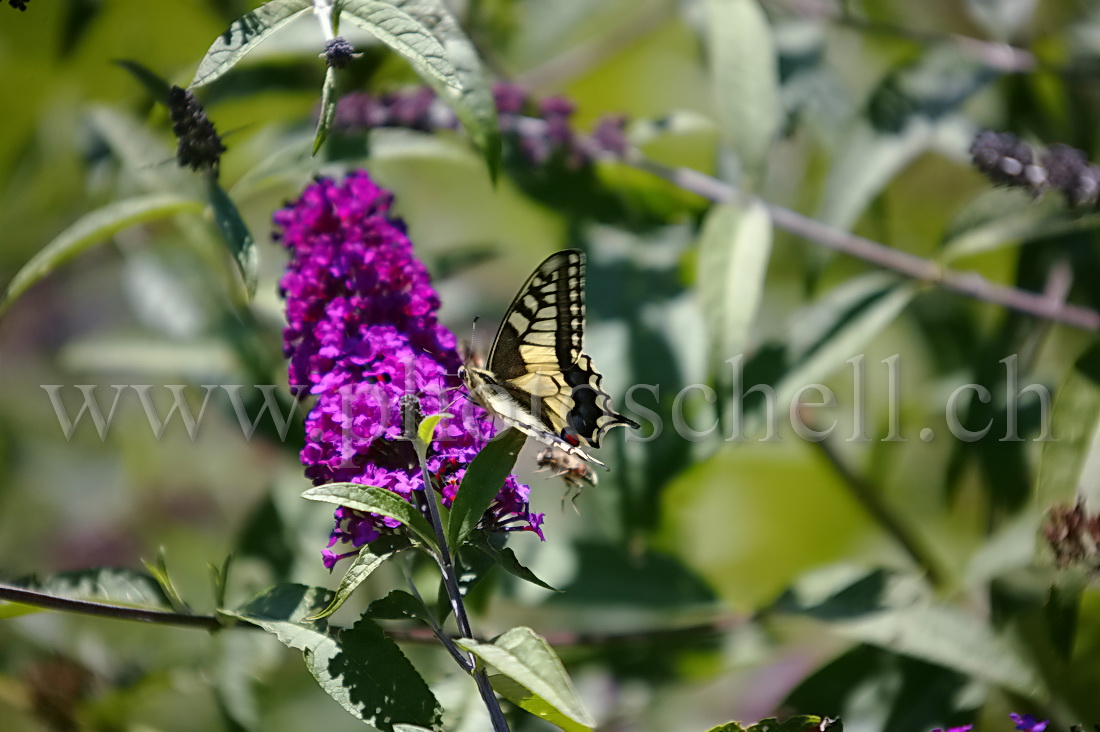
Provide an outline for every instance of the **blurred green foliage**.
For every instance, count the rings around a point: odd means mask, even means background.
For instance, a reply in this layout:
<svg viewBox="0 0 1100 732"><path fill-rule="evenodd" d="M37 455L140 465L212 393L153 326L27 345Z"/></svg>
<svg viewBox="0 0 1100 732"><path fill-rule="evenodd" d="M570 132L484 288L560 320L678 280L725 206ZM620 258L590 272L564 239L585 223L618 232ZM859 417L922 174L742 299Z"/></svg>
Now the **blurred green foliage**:
<svg viewBox="0 0 1100 732"><path fill-rule="evenodd" d="M547 542L517 535L508 548L558 595L497 571L468 596L486 637L523 625L545 635L566 662L581 699L605 730L702 730L725 722L795 714L842 716L850 729L918 732L965 723L1006 730L1009 710L1053 718L1052 730L1100 722L1100 605L1086 575L1055 568L1037 533L1047 508L1097 496L1095 335L905 280L776 229L752 286L722 291L724 253L702 233L735 241L744 213L712 214L708 202L623 163L605 162L577 176L528 168L507 150L498 182L462 134L391 131L331 138L316 158L310 156L324 70L316 23L282 33L199 94L228 145L219 180L257 242L259 286L250 302L213 221L184 211L121 231L60 265L9 306L0 334L0 580L117 566L96 588L107 594L163 550L175 590L199 614L216 610L207 568L235 553L226 603L236 606L275 581L336 588L318 558L331 526L329 507L301 501L300 417L282 440L266 419L249 439L224 392L215 394L193 440L176 416L157 437L134 390L122 391L113 425L102 439L86 418L67 439L44 386L57 384L71 418L80 406L76 385L93 384L106 411L117 384L147 384L162 418L172 403L166 385L185 384L197 413L204 384L285 384L277 285L284 253L268 242L271 214L315 176L361 167L390 189L443 298L442 321L463 337L475 315L501 313L535 261L573 245L589 252L587 348L620 407L651 409L665 428L613 433L602 455L614 469L578 500L579 513L560 509L561 482L537 473L530 443L516 465L546 517ZM969 140L983 126L1013 132L1030 142L1071 144L1100 160L1100 13L1086 4L1019 0L814 2L465 0L452 5L490 73L576 104L575 126L586 132L602 114L627 114L630 138L650 159L749 184L762 198L890 246L1007 284L1100 309L1100 259L1093 215L996 191L967 165ZM204 200L202 180L176 166L168 115L115 60L131 59L183 87L211 42L255 2L31 1L25 14L0 7L0 84L1 278L4 283L74 221L113 202L159 193ZM0 728L13 731L50 729L277 730L361 728L323 693L296 656L258 631L207 632L41 612L0 621ZM447 730L488 729L465 680L437 648L412 641L402 647L448 711ZM407 63L351 30L364 55L341 74L341 89L380 93L418 82ZM746 440L734 440L730 372L712 349L733 342L743 349L744 386L775 386L780 439L763 440L764 400L745 399ZM786 412L797 387L825 384L838 402L813 413L836 434L822 444L799 438ZM402 578L389 564L376 570L334 618L347 625ZM952 439L946 405L968 383L989 389L988 403L970 388L957 403L967 430L993 425L984 440ZM1037 441L1045 419L1039 399L1011 397L1033 383L1053 393L1055 443ZM775 83L739 84L774 52ZM672 429L675 412L695 431L718 421L715 434L693 441ZM743 27L711 26L711 17L757 19ZM264 400L246 386L244 406L254 417ZM770 36L743 52L757 20ZM514 730L546 729L545 723L517 715ZM1022 440L1002 440L1014 418ZM1016 355L1015 384L1002 360Z"/></svg>

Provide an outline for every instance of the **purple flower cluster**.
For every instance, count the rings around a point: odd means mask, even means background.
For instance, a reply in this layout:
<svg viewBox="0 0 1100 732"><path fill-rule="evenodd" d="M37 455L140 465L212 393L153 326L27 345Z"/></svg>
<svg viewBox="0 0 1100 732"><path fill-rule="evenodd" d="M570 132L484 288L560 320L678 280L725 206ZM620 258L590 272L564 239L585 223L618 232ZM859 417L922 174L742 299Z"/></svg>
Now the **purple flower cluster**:
<svg viewBox="0 0 1100 732"><path fill-rule="evenodd" d="M306 443L300 455L307 476L317 485L330 482L352 482L385 488L416 504L423 499L423 479L413 447L407 440L403 402L408 395L416 396L423 416L444 411L463 417L443 420L429 449L427 465L432 483L448 506L453 500L469 463L493 433L492 419L467 397L456 375L460 363L454 335L436 320L440 303L425 267L414 255L402 221L389 215L393 194L377 186L364 171L356 171L339 183L323 178L307 188L298 201L275 213L276 236L290 252L290 262L279 286L286 300L287 326L283 334L290 384L317 397L305 423ZM357 551L333 552L339 542L357 548L398 526L394 520L341 507L335 513L336 524L322 559L328 568ZM482 520L482 528L495 531L528 530L541 534L542 515L529 512L528 488L510 477Z"/></svg>
<svg viewBox="0 0 1100 732"><path fill-rule="evenodd" d="M577 169L589 164L596 155L608 153L620 156L626 152L625 117L611 116L601 119L593 133L587 137L576 134L570 122L575 106L564 97L554 96L536 102L518 85L497 82L493 88L500 129L506 140L515 144L524 159L533 165L542 165L554 159L562 159L568 168ZM347 132L363 131L383 127L407 128L426 132L459 127L458 120L447 106L437 99L431 89L424 87L403 91L391 92L377 96L359 92L347 94L338 101L334 124L335 129Z"/></svg>

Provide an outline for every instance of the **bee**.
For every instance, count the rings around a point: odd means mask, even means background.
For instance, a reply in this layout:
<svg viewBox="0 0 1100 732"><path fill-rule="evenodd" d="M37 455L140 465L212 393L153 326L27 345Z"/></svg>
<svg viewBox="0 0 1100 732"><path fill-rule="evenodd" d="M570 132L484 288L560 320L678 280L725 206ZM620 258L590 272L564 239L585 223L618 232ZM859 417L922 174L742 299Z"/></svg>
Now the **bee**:
<svg viewBox="0 0 1100 732"><path fill-rule="evenodd" d="M577 511L576 502L577 498L585 487L598 485L598 477L594 470L583 460L578 457L552 447L548 447L536 455L536 462L539 471L549 470L553 472L554 477L560 477L566 485L566 491L562 497L562 503L563 509L565 499L569 497L573 506Z"/></svg>

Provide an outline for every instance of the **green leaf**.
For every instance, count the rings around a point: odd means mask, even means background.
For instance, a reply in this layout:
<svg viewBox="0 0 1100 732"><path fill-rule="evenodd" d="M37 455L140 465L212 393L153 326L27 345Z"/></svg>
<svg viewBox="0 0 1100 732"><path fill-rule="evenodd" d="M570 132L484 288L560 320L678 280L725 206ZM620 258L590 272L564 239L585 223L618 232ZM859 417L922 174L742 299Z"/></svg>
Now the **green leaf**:
<svg viewBox="0 0 1100 732"><path fill-rule="evenodd" d="M351 714L384 732L406 730L414 725L430 730L442 730L442 709L426 683L400 649L375 622L367 618L362 618L350 628L337 632L334 637L315 643L306 650L307 665L319 684Z"/></svg>
<svg viewBox="0 0 1100 732"><path fill-rule="evenodd" d="M822 727L823 718L811 715L798 715L780 722L776 717L763 719L749 727L745 727L736 722L731 722L711 728L708 732L809 732L813 730L831 729L833 725Z"/></svg>
<svg viewBox="0 0 1100 732"><path fill-rule="evenodd" d="M92 246L133 225L161 219L181 213L201 213L203 207L199 201L171 194L156 194L116 202L83 216L55 238L36 254L18 271L9 284L3 300L0 304L0 316L10 307L11 303L55 269Z"/></svg>
<svg viewBox="0 0 1100 732"><path fill-rule="evenodd" d="M401 590L393 590L384 597L372 602L367 609L364 615L371 618L392 620L413 619L418 619L431 623L431 616L423 602L409 593Z"/></svg>
<svg viewBox="0 0 1100 732"><path fill-rule="evenodd" d="M154 100L161 103L167 103L171 88L170 83L145 66L137 62L125 59L116 59L115 63L131 73L146 89Z"/></svg>
<svg viewBox="0 0 1100 732"><path fill-rule="evenodd" d="M433 440L436 428L440 421L446 418L453 418L452 414L444 412L425 417L418 428L418 436L421 442L426 445Z"/></svg>
<svg viewBox="0 0 1100 732"><path fill-rule="evenodd" d="M211 563L207 564L209 570L211 575L214 594L215 608L223 608L225 605L225 598L228 585L229 572L233 558L233 554L231 553L225 557L220 567Z"/></svg>
<svg viewBox="0 0 1100 732"><path fill-rule="evenodd" d="M778 612L804 615L821 621L836 635L941 666L1032 698L1045 698L1047 694L1041 677L1025 655L1009 638L998 633L982 620L958 608L931 601L916 590L911 578L878 570L862 572L849 568L830 568L803 577L776 602L773 609Z"/></svg>
<svg viewBox="0 0 1100 732"><path fill-rule="evenodd" d="M392 492L381 488L352 483L334 483L311 488L302 493L302 497L310 500L329 503L396 519L411 529L429 546L435 547L434 533L424 516L411 504Z"/></svg>
<svg viewBox="0 0 1100 732"><path fill-rule="evenodd" d="M309 0L271 0L260 7L236 20L210 47L201 61L189 87L193 88L210 83L225 73L263 40L300 15L312 9L313 5Z"/></svg>
<svg viewBox="0 0 1100 732"><path fill-rule="evenodd" d="M698 286L709 335L712 373L724 376L729 374L725 360L745 352L751 329L762 297L771 249L771 220L762 202L755 201L747 207L731 204L716 207L709 213L701 233L699 249Z"/></svg>
<svg viewBox="0 0 1100 732"><path fill-rule="evenodd" d="M1065 204L1058 196L1048 195L1038 200L1033 199L1028 193L1019 189L997 188L984 193L965 206L950 224L944 236L940 258L944 262L1009 246L1016 246L1038 240L1100 227L1100 214L1075 215L1067 210Z"/></svg>
<svg viewBox="0 0 1100 732"><path fill-rule="evenodd" d="M284 622L296 625L313 613L327 605L333 593L323 588L306 586L294 583L281 583L266 590L235 610L225 613L257 625L263 622ZM316 623L309 626L315 630L324 626L323 624Z"/></svg>
<svg viewBox="0 0 1100 732"><path fill-rule="evenodd" d="M252 236L233 201L212 176L208 180L208 190L216 224L225 242L237 265L249 297L253 297L256 291L258 275L258 256Z"/></svg>
<svg viewBox="0 0 1100 732"><path fill-rule="evenodd" d="M789 404L799 389L808 384L821 383L830 375L847 364L847 360L864 352L868 345L897 318L918 292L917 286L888 273L875 272L847 282L792 319L789 344L790 367L775 386L778 404ZM747 417L744 432L752 432L759 427L763 416L758 411ZM740 434L740 425L733 424L734 434Z"/></svg>
<svg viewBox="0 0 1100 732"><path fill-rule="evenodd" d="M341 607L355 589L388 559L412 546L406 537L398 536L384 536L364 545L342 579L331 602L322 611L306 620L316 620L328 617Z"/></svg>
<svg viewBox="0 0 1100 732"><path fill-rule="evenodd" d="M816 217L823 222L846 231L851 230L867 206L898 173L930 147L934 138L935 127L922 117L897 132L884 132L877 130L869 123L861 120L854 123L833 159L823 188L824 194Z"/></svg>
<svg viewBox="0 0 1100 732"><path fill-rule="evenodd" d="M567 729L592 729L596 722L583 706L561 661L546 640L527 627L515 627L488 644L468 639L456 639L457 644L473 653L482 661L488 664L526 691L518 700L509 698L523 708L536 714L549 708L572 722L575 726ZM507 683L499 692L506 697L516 689Z"/></svg>
<svg viewBox="0 0 1100 732"><path fill-rule="evenodd" d="M434 78L437 82L461 91L461 85L455 68L448 59L444 47L432 32L421 20L406 13L394 4L378 0L345 0L342 4L342 10L350 15L351 20L408 60L423 78Z"/></svg>
<svg viewBox="0 0 1100 732"><path fill-rule="evenodd" d="M746 173L758 182L763 173L765 160L782 118L776 53L771 30L765 15L757 0L709 0L706 29L711 72L719 116L727 137L731 140Z"/></svg>
<svg viewBox="0 0 1100 732"><path fill-rule="evenodd" d="M496 692L511 702L529 713L554 725L565 732L581 732L594 729L594 727L578 723L556 709L549 703L523 686L518 682L503 674L494 674L489 677L490 684Z"/></svg>
<svg viewBox="0 0 1100 732"><path fill-rule="evenodd" d="M1074 504L1082 469L1089 454L1100 417L1100 372L1095 366L1100 360L1100 345L1093 345L1081 355L1058 389L1051 417L1051 434L1056 439L1043 441L1036 485L1036 500L1039 510L1046 511L1057 504Z"/></svg>
<svg viewBox="0 0 1100 732"><path fill-rule="evenodd" d="M474 548L488 556L500 567L514 576L553 592L562 592L540 579L529 569L520 563L514 552L509 548L496 549L486 541L481 540L470 543Z"/></svg>
<svg viewBox="0 0 1100 732"><path fill-rule="evenodd" d="M1005 43L1009 42L1030 20L1036 7L1036 0L966 0L965 6L971 19L976 22L991 39Z"/></svg>
<svg viewBox="0 0 1100 732"><path fill-rule="evenodd" d="M932 147L951 125L956 113L964 102L997 76L990 68L976 61L951 44L938 44L913 61L898 66L885 77L868 101L867 119L852 123L847 139L841 142L824 186L825 193L817 218L837 228L850 231L866 207L903 168Z"/></svg>
<svg viewBox="0 0 1100 732"><path fill-rule="evenodd" d="M162 546L157 553L156 562L143 561L143 564L160 586L164 594L168 599L174 610L179 613L188 613L189 609L172 584L167 568L166 553Z"/></svg>
<svg viewBox="0 0 1100 732"><path fill-rule="evenodd" d="M475 48L442 0L382 0L386 4L401 10L430 30L443 47L446 59L454 67L459 86L449 86L432 75L420 75L452 109L485 159L491 178L495 181L501 162L501 140L495 103L490 82L483 69Z"/></svg>
<svg viewBox="0 0 1100 732"><path fill-rule="evenodd" d="M161 610L169 609L172 605L168 597L155 579L147 574L130 570L109 568L71 571L51 575L43 579L31 578L15 582L18 586L62 598L105 602L131 607Z"/></svg>
<svg viewBox="0 0 1100 732"><path fill-rule="evenodd" d="M323 85L320 111L311 155L316 155L329 135L336 115L338 96L336 74L336 69L331 66L327 68Z"/></svg>
<svg viewBox="0 0 1100 732"><path fill-rule="evenodd" d="M407 725L417 725L432 730L441 730L441 708L425 682L395 643L371 620L363 618L350 628L330 633L317 624L302 624L303 619L324 605L329 593L300 585L279 585L232 614L242 620L259 626L272 633L285 645L304 651L307 666L323 689L355 717L385 732L408 729Z"/></svg>
<svg viewBox="0 0 1100 732"><path fill-rule="evenodd" d="M515 428L510 428L495 437L481 450L468 467L451 508L448 541L452 547L458 547L468 537L501 489L506 478L511 473L518 455L526 440L526 435Z"/></svg>

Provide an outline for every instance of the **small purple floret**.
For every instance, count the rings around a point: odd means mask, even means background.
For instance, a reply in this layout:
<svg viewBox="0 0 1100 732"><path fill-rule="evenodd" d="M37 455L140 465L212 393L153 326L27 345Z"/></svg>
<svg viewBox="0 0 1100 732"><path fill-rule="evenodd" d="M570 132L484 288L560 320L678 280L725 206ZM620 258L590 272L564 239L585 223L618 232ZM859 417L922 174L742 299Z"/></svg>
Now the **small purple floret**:
<svg viewBox="0 0 1100 732"><path fill-rule="evenodd" d="M1020 715L1016 713L1010 713L1010 719L1015 725L1016 730L1024 732L1044 732L1050 721L1038 721L1031 715Z"/></svg>

